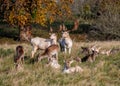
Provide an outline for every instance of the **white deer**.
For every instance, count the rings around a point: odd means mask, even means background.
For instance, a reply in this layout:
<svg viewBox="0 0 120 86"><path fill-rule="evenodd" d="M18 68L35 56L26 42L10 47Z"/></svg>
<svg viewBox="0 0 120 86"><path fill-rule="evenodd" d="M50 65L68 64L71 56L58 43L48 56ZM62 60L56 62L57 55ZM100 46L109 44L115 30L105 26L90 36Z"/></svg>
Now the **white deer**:
<svg viewBox="0 0 120 86"><path fill-rule="evenodd" d="M54 57L53 56L50 60L49 65L48 63L48 67L50 65L52 68L56 69L60 69L61 65L57 62L59 61Z"/></svg>
<svg viewBox="0 0 120 86"><path fill-rule="evenodd" d="M32 53L32 57L33 59L34 55L38 49L43 50L44 50L49 47L49 46L53 44L57 44L57 37L55 33L51 33L50 36L50 38L48 39L37 37L31 39L31 44L33 48Z"/></svg>
<svg viewBox="0 0 120 86"><path fill-rule="evenodd" d="M64 31L62 33L62 37L59 41L60 47L61 47L61 51L64 51L66 54L68 48L68 53L71 54L71 50L73 45L73 42L69 34L70 31L78 30L77 29L79 25L79 21L78 20L74 22L74 28L71 30L67 30L67 29L64 24L62 25L60 25L60 30Z"/></svg>
<svg viewBox="0 0 120 86"><path fill-rule="evenodd" d="M73 63L73 61L65 61L63 72L63 73L67 73L67 74L79 72L79 73L83 72L83 70L80 66L76 65L75 67L70 67L71 63Z"/></svg>

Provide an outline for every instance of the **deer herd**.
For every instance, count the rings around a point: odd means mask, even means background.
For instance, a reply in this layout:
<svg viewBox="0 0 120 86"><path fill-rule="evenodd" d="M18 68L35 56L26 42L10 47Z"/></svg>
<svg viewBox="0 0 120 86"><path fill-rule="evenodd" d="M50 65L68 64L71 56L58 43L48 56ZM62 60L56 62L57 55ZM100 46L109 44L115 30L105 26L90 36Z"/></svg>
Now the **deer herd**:
<svg viewBox="0 0 120 86"><path fill-rule="evenodd" d="M57 34L55 33L53 33L53 29L51 27L50 30L50 34L49 32L50 37L47 39L39 37L31 38L30 42L32 47L32 49L31 56L29 57L33 58L35 57L35 53L36 53L38 49L41 50L43 50L43 53L41 53L37 56L37 60L39 63L42 59L47 58L48 60L47 66L51 66L54 69L61 69L62 66L58 63L59 58L60 60L58 53L59 55L59 51L63 52L64 56L65 55L68 53L70 56L71 54L73 46L74 48L73 43L73 41L70 36L69 33L70 32L76 30L77 30L77 29L79 25L79 21L78 20L74 22L74 26L72 30L67 30L66 26L63 24L64 25L60 25L61 37L59 40L57 38ZM69 73L67 74L72 73L78 72L80 73L84 71L83 68L82 68L78 65L77 65L73 67L70 65L74 62L80 63L83 62L87 62L87 61L92 63L93 62L95 61L97 56L99 55L97 54L103 54L109 56L111 54L115 53L120 50L118 49L113 49L115 48L108 50L101 50L101 47L98 47L95 45L87 47L81 47L81 53L85 55L84 56L83 58L79 57L74 57L73 59L73 57L62 61L64 61L63 73ZM23 46L20 45L16 47L16 53L14 57L15 68L17 69L17 70L21 68L23 63L24 63L24 50ZM56 41L58 40L58 42Z"/></svg>

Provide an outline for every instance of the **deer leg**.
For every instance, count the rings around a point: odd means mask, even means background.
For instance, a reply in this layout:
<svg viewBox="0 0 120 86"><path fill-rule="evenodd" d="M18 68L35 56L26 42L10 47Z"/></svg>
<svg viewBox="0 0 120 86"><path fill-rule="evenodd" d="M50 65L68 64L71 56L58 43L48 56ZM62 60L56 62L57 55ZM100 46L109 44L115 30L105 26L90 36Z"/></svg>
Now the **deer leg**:
<svg viewBox="0 0 120 86"><path fill-rule="evenodd" d="M48 55L48 63L49 63L52 57L52 55Z"/></svg>
<svg viewBox="0 0 120 86"><path fill-rule="evenodd" d="M46 58L46 55L39 55L38 60L39 61L40 61L45 58Z"/></svg>
<svg viewBox="0 0 120 86"><path fill-rule="evenodd" d="M71 48L67 48L70 50L68 51L70 55L71 53Z"/></svg>
<svg viewBox="0 0 120 86"><path fill-rule="evenodd" d="M32 57L33 59L34 55L36 52L38 48L36 45L32 51Z"/></svg>
<svg viewBox="0 0 120 86"><path fill-rule="evenodd" d="M58 62L58 51L55 55L55 57L57 60Z"/></svg>
<svg viewBox="0 0 120 86"><path fill-rule="evenodd" d="M67 48L65 46L64 51L66 54L67 52Z"/></svg>

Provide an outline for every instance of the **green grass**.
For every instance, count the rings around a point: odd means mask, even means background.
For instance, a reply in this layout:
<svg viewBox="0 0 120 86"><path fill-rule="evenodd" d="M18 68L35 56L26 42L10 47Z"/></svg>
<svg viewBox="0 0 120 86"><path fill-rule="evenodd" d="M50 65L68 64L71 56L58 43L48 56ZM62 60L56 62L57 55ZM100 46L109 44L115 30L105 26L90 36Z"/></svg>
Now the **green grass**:
<svg viewBox="0 0 120 86"><path fill-rule="evenodd" d="M118 53L114 55L109 56L101 55L98 56L95 62L92 63L88 62L81 63L77 64L79 65L85 70L81 73L71 74L64 74L62 73L63 63L64 59L71 57L68 55L64 56L63 53L59 53L59 63L61 64L62 68L59 70L55 70L50 67L47 67L45 66L47 59L45 59L38 63L36 62L31 62L30 56L31 50L32 47L28 44L26 44L22 43L21 45L23 45L25 50L25 55L27 58L25 59L24 68L24 69L20 71L16 71L14 67L13 59L15 51L15 47L20 44L11 44L5 45L7 44L2 44L2 46L0 46L0 86L119 86L120 84L120 57L119 59L120 53ZM89 43L81 42L79 43L74 43L74 46L72 54L73 57L78 56L82 57L83 56L80 52L80 46L86 45L90 45L94 44L93 42ZM103 45L103 46L107 45L105 48L110 48L112 44L112 47L119 46L120 46L120 45L115 45L110 43L108 46L108 42L105 42L104 44L101 42L96 43L99 45ZM119 42L117 43L116 41L116 44L119 44ZM76 51L79 50L78 52Z"/></svg>

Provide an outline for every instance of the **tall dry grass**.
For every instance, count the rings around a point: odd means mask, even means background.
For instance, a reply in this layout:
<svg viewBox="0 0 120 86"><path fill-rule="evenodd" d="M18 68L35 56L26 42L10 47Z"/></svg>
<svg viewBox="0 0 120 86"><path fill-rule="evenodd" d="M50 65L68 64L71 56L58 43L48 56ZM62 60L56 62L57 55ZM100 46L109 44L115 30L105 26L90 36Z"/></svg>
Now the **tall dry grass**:
<svg viewBox="0 0 120 86"><path fill-rule="evenodd" d="M120 53L118 53L114 55L109 56L103 55L99 55L96 60L95 62L91 63L87 62L83 63L76 63L79 65L84 69L84 72L80 73L72 74L64 74L62 73L63 63L64 59L72 57L78 56L82 58L83 54L81 52L81 46L91 46L95 44L98 46L100 46L104 49L109 49L115 47L120 47L120 42L118 41L111 41L105 42L107 41L99 42L101 41L97 41L95 42L84 42L74 43L71 56L69 55L64 55L63 53L59 52L59 63L61 64L62 68L59 70L55 70L50 67L47 67L45 66L47 59L45 59L38 63L33 60L30 59L31 53L32 48L30 44L21 43L19 44L4 44L0 45L0 86L119 86L120 84ZM17 45L23 45L25 50L25 58L24 69L19 71L16 71L14 67L13 58L15 51L15 49ZM36 54L35 58L37 56ZM39 50L38 53L40 52Z"/></svg>

